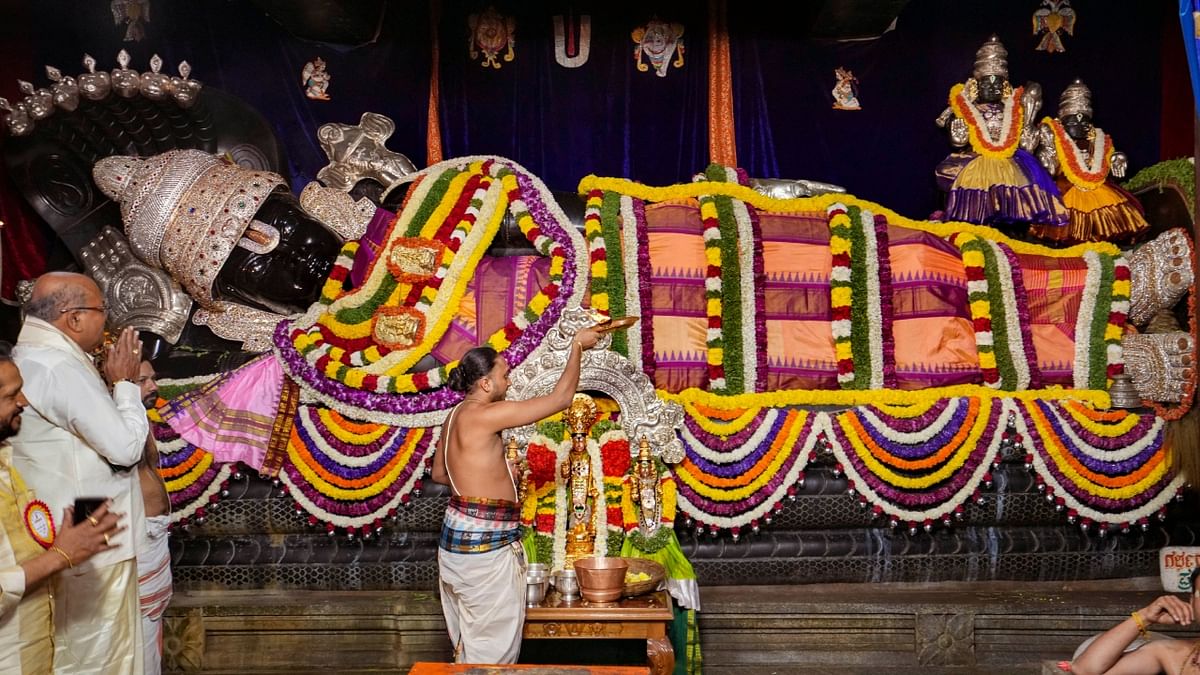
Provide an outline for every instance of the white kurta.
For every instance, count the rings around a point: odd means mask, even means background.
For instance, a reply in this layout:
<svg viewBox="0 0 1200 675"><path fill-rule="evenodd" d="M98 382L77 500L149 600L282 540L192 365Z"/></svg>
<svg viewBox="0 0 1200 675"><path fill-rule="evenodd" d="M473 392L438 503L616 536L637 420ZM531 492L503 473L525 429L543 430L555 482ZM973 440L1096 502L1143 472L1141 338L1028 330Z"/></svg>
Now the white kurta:
<svg viewBox="0 0 1200 675"><path fill-rule="evenodd" d="M21 431L12 441L15 465L31 489L48 505L56 520L77 497L105 497L113 499L112 511L123 515L124 530L112 537L113 548L60 575L55 584L55 670L60 673L81 672L107 673L142 672L142 641L137 592L136 553L145 533L144 507L136 465L141 459L149 426L136 384L117 382L112 395L88 355L51 324L29 316L22 329L13 356L24 380L23 392L31 405L23 412Z"/></svg>

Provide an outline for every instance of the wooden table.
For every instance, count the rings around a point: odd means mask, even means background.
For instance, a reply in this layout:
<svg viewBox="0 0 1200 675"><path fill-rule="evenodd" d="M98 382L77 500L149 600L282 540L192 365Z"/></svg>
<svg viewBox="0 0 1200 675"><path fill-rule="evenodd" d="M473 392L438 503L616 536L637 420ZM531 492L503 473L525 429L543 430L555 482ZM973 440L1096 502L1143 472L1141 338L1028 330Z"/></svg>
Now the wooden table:
<svg viewBox="0 0 1200 675"><path fill-rule="evenodd" d="M523 635L524 639L548 639L563 638L586 639L646 639L647 658L653 675L668 675L674 671L675 657L667 632L667 625L673 618L670 596L664 591L628 598L612 603L594 603L581 599L568 603L563 601L557 591L550 591L540 606L527 608Z"/></svg>
<svg viewBox="0 0 1200 675"><path fill-rule="evenodd" d="M646 667L596 666L492 665L451 664L443 663L419 662L413 665L408 675L506 675L510 674L523 675L645 675L649 672Z"/></svg>

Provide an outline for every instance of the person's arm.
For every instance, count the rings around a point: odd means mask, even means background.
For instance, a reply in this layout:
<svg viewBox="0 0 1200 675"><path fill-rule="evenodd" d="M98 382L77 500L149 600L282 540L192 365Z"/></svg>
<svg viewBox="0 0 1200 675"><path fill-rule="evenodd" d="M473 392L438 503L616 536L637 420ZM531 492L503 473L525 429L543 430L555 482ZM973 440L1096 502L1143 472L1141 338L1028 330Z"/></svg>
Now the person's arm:
<svg viewBox="0 0 1200 675"><path fill-rule="evenodd" d="M1155 675L1163 669L1161 646L1153 642L1133 652L1127 654L1123 651L1138 637L1142 629L1135 617L1131 616L1097 638L1071 665L1071 672L1080 675L1136 675L1140 673ZM1194 618L1191 606L1173 595L1165 595L1158 598L1149 605L1136 612L1146 627L1158 623L1173 623L1181 626L1190 624Z"/></svg>
<svg viewBox="0 0 1200 675"><path fill-rule="evenodd" d="M25 387L26 394L40 414L53 424L74 433L113 465L128 467L136 465L142 458L149 425L137 385L127 381L116 382L110 397L101 380L74 364L52 368L38 368L36 372L27 372Z"/></svg>
<svg viewBox="0 0 1200 675"><path fill-rule="evenodd" d="M564 370L551 393L523 401L499 401L483 407L476 419L492 432L533 423L565 409L570 405L578 387L581 366L582 350L592 348L599 339L600 335L591 329L583 329L578 332L573 340Z"/></svg>
<svg viewBox="0 0 1200 675"><path fill-rule="evenodd" d="M443 457L447 440L447 422L443 423L441 432L437 441L432 459L430 478L435 482L445 485L449 485L449 479L445 467L445 462Z"/></svg>

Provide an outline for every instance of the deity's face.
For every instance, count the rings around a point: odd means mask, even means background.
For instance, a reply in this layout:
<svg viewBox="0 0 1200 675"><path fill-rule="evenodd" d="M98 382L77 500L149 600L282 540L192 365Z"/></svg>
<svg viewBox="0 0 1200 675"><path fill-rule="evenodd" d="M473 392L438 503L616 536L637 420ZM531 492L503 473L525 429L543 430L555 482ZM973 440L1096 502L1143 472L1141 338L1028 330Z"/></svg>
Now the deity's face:
<svg viewBox="0 0 1200 675"><path fill-rule="evenodd" d="M1084 113L1080 112L1060 117L1060 121L1067 135L1078 141L1087 139L1092 127L1091 122L1091 118Z"/></svg>
<svg viewBox="0 0 1200 675"><path fill-rule="evenodd" d="M992 103L1000 102L1002 97L1007 80L997 75L989 75L977 79L978 89L978 95L977 102Z"/></svg>
<svg viewBox="0 0 1200 675"><path fill-rule="evenodd" d="M285 192L275 192L267 199L254 218L279 230L280 241L272 251L264 254L253 253L241 247L235 247L219 273L214 286L214 294L217 299L230 300L284 314L292 314L303 311L317 298L341 247L339 238L302 209L294 196Z"/></svg>
<svg viewBox="0 0 1200 675"><path fill-rule="evenodd" d="M642 42L642 47L651 54L657 55L665 52L670 42L670 38L667 32L668 26L664 23L659 23L651 22L647 27L645 35Z"/></svg>

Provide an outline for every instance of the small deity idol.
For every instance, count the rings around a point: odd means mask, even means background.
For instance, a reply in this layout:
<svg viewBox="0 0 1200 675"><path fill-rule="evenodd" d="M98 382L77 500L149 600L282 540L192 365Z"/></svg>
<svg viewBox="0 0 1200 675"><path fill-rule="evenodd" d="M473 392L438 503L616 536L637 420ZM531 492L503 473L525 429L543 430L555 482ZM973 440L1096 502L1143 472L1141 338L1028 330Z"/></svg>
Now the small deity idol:
<svg viewBox="0 0 1200 675"><path fill-rule="evenodd" d="M857 97L858 89L858 81L852 71L840 67L835 69L836 84L832 91L834 101L833 108L839 110L861 110L861 106Z"/></svg>
<svg viewBox="0 0 1200 675"><path fill-rule="evenodd" d="M596 533L594 517L600 494L595 485L596 478L593 474L591 457L588 451L588 434L599 413L594 400L586 394L577 393L571 405L563 415L572 439L572 447L568 457L560 466L560 478L565 481L569 497L567 520L566 562L593 555Z"/></svg>
<svg viewBox="0 0 1200 675"><path fill-rule="evenodd" d="M652 537L662 524L662 490L659 472L651 452L649 441L643 436L639 442L639 453L631 488L631 498L638 507L637 524L644 538Z"/></svg>
<svg viewBox="0 0 1200 675"><path fill-rule="evenodd" d="M326 101L331 99L326 92L332 76L327 72L325 60L318 57L305 64L302 73L302 84L305 88L305 94L310 99Z"/></svg>
<svg viewBox="0 0 1200 675"><path fill-rule="evenodd" d="M1067 228L1033 227L1030 232L1033 236L1069 244L1093 241L1129 241L1149 228L1141 207L1135 197L1111 181L1110 176L1124 178L1127 164L1126 154L1114 151L1111 137L1092 124L1093 112L1090 89L1081 81L1077 79L1065 89L1060 98L1057 118L1044 117L1039 130L1040 146L1037 153L1039 160L1051 175L1056 175L1071 220Z"/></svg>
<svg viewBox="0 0 1200 675"><path fill-rule="evenodd" d="M1034 224L1056 227L1066 225L1068 218L1057 186L1031 153L1037 147L1037 135L1030 121L1041 106L1040 87L1033 85L1014 89L1008 81L1007 51L994 35L977 52L972 77L951 89L948 107L937 120L938 126L949 126L951 143L957 147L970 146L970 153L952 155L938 167L939 177L953 178L948 194L945 219L1012 229L1019 232Z"/></svg>

